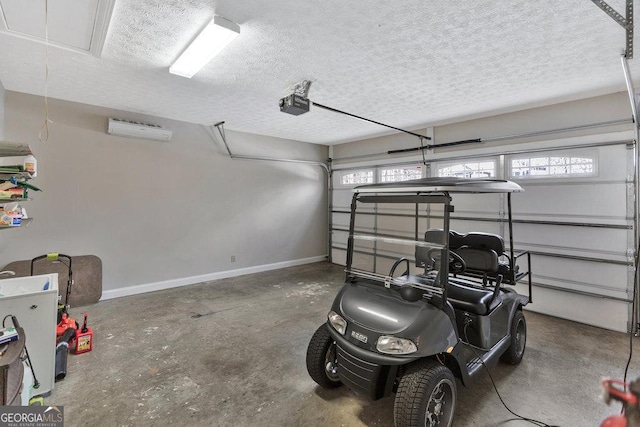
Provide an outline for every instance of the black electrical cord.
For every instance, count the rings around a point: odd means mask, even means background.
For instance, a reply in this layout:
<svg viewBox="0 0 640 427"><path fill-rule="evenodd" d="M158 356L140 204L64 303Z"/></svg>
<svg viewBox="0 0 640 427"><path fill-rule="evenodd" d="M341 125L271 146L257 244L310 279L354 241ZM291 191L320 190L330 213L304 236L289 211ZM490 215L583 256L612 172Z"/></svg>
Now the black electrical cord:
<svg viewBox="0 0 640 427"><path fill-rule="evenodd" d="M14 316L11 314L8 315L6 315L3 319L2 323L2 327L4 328L6 327L5 324L7 318L12 317Z"/></svg>
<svg viewBox="0 0 640 427"><path fill-rule="evenodd" d="M29 354L26 344L25 345L24 350L28 364L31 369L34 382L33 387L35 389L39 388L40 384L36 376ZM2 323L3 328L5 328L6 319L10 317L15 328L19 328L20 326L17 318L15 315L9 314L4 317Z"/></svg>
<svg viewBox="0 0 640 427"><path fill-rule="evenodd" d="M632 306L632 326L636 319L636 314L637 282L639 270L638 265L640 261L640 247L636 247L635 266L633 289ZM627 379L628 371L633 355L633 325L629 334L629 356L625 368L623 382L625 393L627 389ZM624 413L624 406L623 404L620 414Z"/></svg>
<svg viewBox="0 0 640 427"><path fill-rule="evenodd" d="M489 369L482 358L475 350L472 345L469 344L468 348L469 347L485 369L488 374L495 391L500 401L507 411L514 415L517 419L525 421L540 427L558 427L556 426L550 425L538 420L530 418L524 417L516 413L509 408L504 401L499 392ZM465 339L468 344L469 340L467 334L467 328L469 325L469 323L465 321L464 331Z"/></svg>

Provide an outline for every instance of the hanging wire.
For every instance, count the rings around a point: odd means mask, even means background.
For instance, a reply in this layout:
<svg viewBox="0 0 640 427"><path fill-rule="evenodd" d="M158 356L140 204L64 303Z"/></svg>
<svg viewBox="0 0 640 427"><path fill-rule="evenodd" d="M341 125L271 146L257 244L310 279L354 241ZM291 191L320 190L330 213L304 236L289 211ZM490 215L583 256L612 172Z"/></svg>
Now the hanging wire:
<svg viewBox="0 0 640 427"><path fill-rule="evenodd" d="M45 117L42 125L39 132L38 137L40 142L48 141L49 137L49 123L54 123L49 119L48 98L48 90L49 68L49 48L48 25L48 0L45 0L45 92L44 96L45 102Z"/></svg>

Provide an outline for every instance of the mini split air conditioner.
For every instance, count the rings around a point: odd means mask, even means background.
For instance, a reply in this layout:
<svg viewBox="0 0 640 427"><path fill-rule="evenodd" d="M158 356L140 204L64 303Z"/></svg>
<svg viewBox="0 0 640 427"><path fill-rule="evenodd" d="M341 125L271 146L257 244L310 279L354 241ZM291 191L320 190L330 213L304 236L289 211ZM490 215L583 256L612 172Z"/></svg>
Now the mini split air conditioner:
<svg viewBox="0 0 640 427"><path fill-rule="evenodd" d="M168 142L172 136L172 132L158 125L135 122L113 118L109 118L108 127L108 133L114 135L142 139L154 140Z"/></svg>

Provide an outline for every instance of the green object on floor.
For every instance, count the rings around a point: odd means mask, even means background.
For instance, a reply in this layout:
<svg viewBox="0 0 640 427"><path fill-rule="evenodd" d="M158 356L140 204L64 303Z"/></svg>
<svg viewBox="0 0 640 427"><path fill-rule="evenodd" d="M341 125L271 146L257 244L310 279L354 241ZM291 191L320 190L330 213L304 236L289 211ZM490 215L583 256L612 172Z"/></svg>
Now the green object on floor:
<svg viewBox="0 0 640 427"><path fill-rule="evenodd" d="M29 406L44 406L44 398L41 396L34 396L36 397L32 397L29 401Z"/></svg>

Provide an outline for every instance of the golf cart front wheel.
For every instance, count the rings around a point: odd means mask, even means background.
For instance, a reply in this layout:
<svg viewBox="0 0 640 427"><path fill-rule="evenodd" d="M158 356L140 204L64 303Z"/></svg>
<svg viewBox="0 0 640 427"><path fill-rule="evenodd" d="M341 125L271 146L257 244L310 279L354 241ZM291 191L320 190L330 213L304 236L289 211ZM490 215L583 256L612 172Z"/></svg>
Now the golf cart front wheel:
<svg viewBox="0 0 640 427"><path fill-rule="evenodd" d="M450 370L445 366L433 360L429 360L410 365L400 380L394 403L394 422L396 427L451 427L454 415L457 395L455 378Z"/></svg>
<svg viewBox="0 0 640 427"><path fill-rule="evenodd" d="M319 385L324 388L334 388L340 386L341 384L337 371L337 364L336 345L333 339L329 333L327 324L325 323L318 328L311 339L307 351L306 360L307 370L312 379Z"/></svg>
<svg viewBox="0 0 640 427"><path fill-rule="evenodd" d="M501 357L502 361L509 364L515 365L520 363L524 355L526 344L526 322L522 311L517 310L512 320L510 334L511 332L510 346Z"/></svg>

